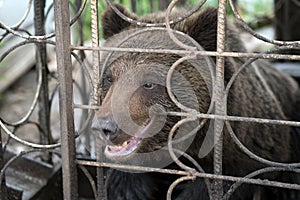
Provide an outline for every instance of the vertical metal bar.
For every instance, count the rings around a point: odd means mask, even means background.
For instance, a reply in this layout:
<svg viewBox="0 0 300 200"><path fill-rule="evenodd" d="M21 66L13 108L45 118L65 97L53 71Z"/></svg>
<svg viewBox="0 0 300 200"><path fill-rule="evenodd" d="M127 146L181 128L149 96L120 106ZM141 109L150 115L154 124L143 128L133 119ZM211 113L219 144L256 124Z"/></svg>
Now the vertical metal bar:
<svg viewBox="0 0 300 200"><path fill-rule="evenodd" d="M224 97L224 57L217 56L216 61L216 75L215 98L215 113L218 115L225 115L225 105L226 103ZM224 120L215 120L214 127L214 138L215 142L214 151L214 174L222 174L222 170L223 138L223 132ZM226 0L219 0L218 9L217 35L217 52L219 53L224 52L225 48L225 32L226 10ZM222 199L223 193L223 185L222 180L214 180L212 186L212 199L217 200Z"/></svg>
<svg viewBox="0 0 300 200"><path fill-rule="evenodd" d="M0 199L3 200L4 200L8 199L7 192L6 182L5 179L5 174L2 179L0 185L1 183ZM0 151L0 169L1 171L4 165L4 157L3 159L4 154L2 146L2 136L1 132L2 130L0 127L0 148L1 146Z"/></svg>
<svg viewBox="0 0 300 200"><path fill-rule="evenodd" d="M93 51L93 85L94 85L93 92L93 105L98 105L100 102L100 86L99 88L100 82L100 68L99 64L100 60L100 55L99 51L94 50L96 51ZM91 0L91 18L92 40L92 46L94 47L98 47L99 45L99 36L98 32L99 28L98 21L99 23L98 14L98 0ZM98 166L97 171L97 186L98 198L102 200L106 199L105 185L104 174L105 173L104 168ZM103 160L103 148L102 143L98 140L100 140L97 136L96 138L96 153L97 161L100 162Z"/></svg>
<svg viewBox="0 0 300 200"><path fill-rule="evenodd" d="M132 12L134 12L134 14L137 10L136 0L131 0L131 4Z"/></svg>
<svg viewBox="0 0 300 200"><path fill-rule="evenodd" d="M55 22L56 46L56 53L58 73L59 87L59 97L60 115L61 137L61 145L62 165L63 187L64 200L74 200L78 199L77 178L77 174L75 160L75 142L74 125L73 102L72 70L70 46L70 27L69 0L54 0Z"/></svg>
<svg viewBox="0 0 300 200"><path fill-rule="evenodd" d="M2 146L2 128L0 128L0 148L1 146L0 151L0 171L2 169L4 165L4 161L3 158L4 154Z"/></svg>
<svg viewBox="0 0 300 200"><path fill-rule="evenodd" d="M99 69L100 56L99 51L95 50L94 50L92 56L93 54L93 81L94 85L93 92L93 104L95 105L99 104L99 86L100 68ZM91 21L92 41L92 47L98 47L99 45L99 36L98 31L99 27L98 22L98 0L91 0Z"/></svg>
<svg viewBox="0 0 300 200"><path fill-rule="evenodd" d="M83 34L84 36L83 29L83 23L84 23L81 18L78 18L77 23L78 21L78 44L79 46L83 46L84 44L84 38ZM80 9L82 2L82 0L76 0L75 3L76 10ZM83 60L84 62L85 56L84 52L83 50L79 50L79 56L82 62Z"/></svg>
<svg viewBox="0 0 300 200"><path fill-rule="evenodd" d="M150 12L151 14L154 10L154 5L153 0L149 0L150 8Z"/></svg>
<svg viewBox="0 0 300 200"><path fill-rule="evenodd" d="M47 58L46 43L36 43L36 67L38 76L41 68L42 80L42 85L40 94L39 99L39 113L38 111L39 118L39 122L43 130L43 133L40 133L41 142L44 144L51 144L52 140L50 129L50 108L48 88L48 75L49 73L47 67ZM34 17L35 35L40 36L45 34L44 19L45 0L34 0Z"/></svg>
<svg viewBox="0 0 300 200"><path fill-rule="evenodd" d="M97 196L99 199L100 200L106 200L106 196L105 181L105 169L102 167L98 167L97 170ZM98 136L96 139L96 150L97 162L103 162L103 158L104 154L103 153L104 149L101 141L99 141L100 139Z"/></svg>
<svg viewBox="0 0 300 200"><path fill-rule="evenodd" d="M167 8L169 4L168 0L160 0L159 3L159 10L165 10Z"/></svg>

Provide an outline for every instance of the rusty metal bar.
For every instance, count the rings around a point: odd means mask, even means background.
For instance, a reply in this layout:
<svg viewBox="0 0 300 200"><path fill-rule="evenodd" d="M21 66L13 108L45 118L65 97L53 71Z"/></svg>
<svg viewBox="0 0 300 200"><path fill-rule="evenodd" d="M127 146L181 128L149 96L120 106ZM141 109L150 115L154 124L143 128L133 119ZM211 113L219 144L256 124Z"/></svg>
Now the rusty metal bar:
<svg viewBox="0 0 300 200"><path fill-rule="evenodd" d="M7 189L6 184L5 177L4 175L3 179L0 180L1 187L0 194L0 199L6 200L7 198ZM0 169L2 170L5 163L4 162L4 154L2 146L2 133L1 135L2 130L0 127Z"/></svg>
<svg viewBox="0 0 300 200"><path fill-rule="evenodd" d="M36 66L37 76L42 76L42 83L38 101L39 109L38 113L39 117L39 123L43 130L43 133L40 133L40 137L42 144L49 144L53 141L51 136L50 125L50 104L49 100L48 79L48 75L49 73L47 67L47 58L46 43L36 43ZM40 36L45 34L45 20L44 18L45 0L34 0L34 18L35 34ZM49 161L50 162L49 158L45 158ZM39 73L41 69L41 74Z"/></svg>
<svg viewBox="0 0 300 200"><path fill-rule="evenodd" d="M191 181L195 180L196 176L186 175L188 176L184 176L179 178L172 183L169 188L167 192L167 199L171 199L171 198L173 191L177 185L181 183L182 182L187 181Z"/></svg>
<svg viewBox="0 0 300 200"><path fill-rule="evenodd" d="M99 51L95 50L93 50L93 81L94 85L93 90L93 102L91 102L95 105L98 105L99 103L99 85L100 69L99 65L100 59L100 55ZM99 38L98 31L99 27L98 22L98 0L91 0L91 21L92 41L92 47L97 48L99 48Z"/></svg>
<svg viewBox="0 0 300 200"><path fill-rule="evenodd" d="M193 118L198 117L196 118L211 119L220 119L226 121L237 121L242 122L257 123L264 124L283 125L299 127L300 127L300 122L295 121L283 120L270 119L260 118L249 117L233 116L229 116L210 114L201 113L185 112L168 112L165 114L172 116L180 116ZM101 106L81 105L76 104L73 108L87 109L91 109L98 110Z"/></svg>
<svg viewBox="0 0 300 200"><path fill-rule="evenodd" d="M100 65L99 67L100 59L100 55L99 51L95 50L93 52L93 88L92 105L99 105L100 103L100 70ZM99 36L98 32L99 28L98 9L98 0L91 0L91 19L92 41L92 47L99 47ZM104 168L98 166L97 171L97 191L98 195L97 195L99 199L104 200L106 199L105 180L105 173ZM103 161L103 146L101 142L100 143L100 138L96 137L96 158L99 163L102 159Z"/></svg>
<svg viewBox="0 0 300 200"><path fill-rule="evenodd" d="M291 189L300 190L300 185L298 184L285 183L281 182L274 181L270 181L266 179L261 179L257 178L255 179L247 177L239 177L224 175L219 175L207 173L198 172L194 171L191 175L196 176L202 178L206 178L214 180L224 180L232 182L236 182L240 184L243 183L247 183L261 185L278 187L283 188L287 188ZM127 165L111 163L101 163L93 161L80 160L76 160L77 164L89 166L102 167L108 167L116 169L125 170L133 170L147 172L155 172L168 174L172 174L186 176L190 176L192 172L188 171L179 170L171 169L166 169L147 167L131 165ZM274 171L290 171L299 173L299 169L295 168L288 168L272 167L268 167L262 169L258 171L260 174L263 173ZM254 173L256 172L251 172Z"/></svg>
<svg viewBox="0 0 300 200"><path fill-rule="evenodd" d="M75 156L75 140L74 125L73 102L72 70L71 55L70 48L70 25L69 0L54 0L55 22L56 46L57 67L58 69L59 91L60 120L61 132L61 147L62 165L63 187L64 200L74 200L78 199L77 173L76 169Z"/></svg>
<svg viewBox="0 0 300 200"><path fill-rule="evenodd" d="M275 51L263 53L254 53L232 52L228 52L200 51L195 51L193 52L195 55L204 56L212 56L217 57L215 56L230 57L239 57L250 58L271 59L281 59L296 60L300 60L300 56L299 55L287 54L276 54ZM80 46L71 46L72 49L77 50L92 50L105 51L126 52L135 53L133 52L150 53L172 54L187 55L191 52L190 51L184 50L180 50L158 49L152 49L130 48L108 47L100 47ZM285 49L289 49L293 47L288 47Z"/></svg>
<svg viewBox="0 0 300 200"><path fill-rule="evenodd" d="M225 108L226 100L224 97L224 69L225 57L217 56L216 59L216 84L214 88L215 102L215 114L220 115L225 115ZM214 122L214 159L213 157L214 165L214 174L219 175L223 174L222 173L223 145L223 133L224 121L220 119L216 119ZM225 48L225 31L226 9L226 0L219 0L218 9L217 33L217 52L219 53L224 52ZM222 180L213 180L212 187L211 198L215 200L221 200L223 196L224 191L223 190L223 184Z"/></svg>

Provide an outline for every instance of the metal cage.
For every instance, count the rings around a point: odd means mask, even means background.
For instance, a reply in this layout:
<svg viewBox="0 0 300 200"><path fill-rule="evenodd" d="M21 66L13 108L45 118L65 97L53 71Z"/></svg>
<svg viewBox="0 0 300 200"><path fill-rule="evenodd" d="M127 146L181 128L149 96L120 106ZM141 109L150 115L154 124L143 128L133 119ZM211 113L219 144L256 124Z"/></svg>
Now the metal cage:
<svg viewBox="0 0 300 200"><path fill-rule="evenodd" d="M7 186L7 178L5 174L14 166L13 172L17 177L19 172L27 174L26 170L17 170L18 166L28 164L27 168L35 169L26 156L32 154L38 154L45 164L37 164L42 165L47 177L38 176L38 179L46 181L35 195L27 197L33 199L41 197L47 198L47 191L52 191L53 185L49 184L50 180L60 182L61 176L63 188L59 187L58 197L68 200L74 200L80 198L78 183L81 175L90 182L90 190L95 199L105 199L105 186L106 168L110 168L174 174L181 176L170 187L166 195L169 200L173 190L179 183L199 177L211 180L210 189L212 199L227 199L241 183L246 183L300 190L300 185L296 184L258 179L254 176L264 173L274 171L286 171L299 173L300 163L293 163L289 164L273 162L262 158L250 151L237 139L228 122L235 121L280 125L299 127L300 122L294 121L263 119L246 117L228 116L225 111L226 97L231 86L224 85L224 61L226 57L239 57L248 58L250 63L258 59L268 59L296 61L300 60L299 50L300 46L300 41L284 41L271 39L259 34L250 28L239 13L233 0L220 0L218 4L217 41L217 52L195 50L195 48L181 43L172 33L170 24L184 19L201 9L207 0L201 1L188 12L174 21L161 24L150 24L134 20L122 15L110 0L106 0L107 6L111 6L123 19L138 26L151 27L161 27L167 30L174 41L185 50L177 50L167 49L163 50L141 49L110 48L101 46L99 35L99 3L103 6L105 2L94 0L79 0L72 1L64 0L56 0L46 8L46 0L29 0L27 11L23 17L16 25L10 26L0 20L0 40L4 46L13 38L17 38L21 41L7 48L0 55L0 64L4 63L5 58L17 48L30 44L34 44L35 50L35 61L37 81L37 88L32 102L29 109L21 119L13 122L6 120L4 115L0 120L1 133L6 136L2 143L3 147L0 152L1 178L1 199L21 199L22 192ZM94 115L94 110L99 108L101 92L100 84L102 67L100 61L101 51L120 51L162 53L166 54L173 53L184 55L182 60L198 55L216 57L216 72L214 76L214 95L215 112L204 114L195 112L190 109L182 109L183 111L175 114L189 120L200 118L205 119L214 119L218 126L227 128L235 142L248 156L268 166L252 173L245 177L226 176L222 174L222 129L215 129L214 135L220 138L214 147L214 173L212 174L202 172L196 169L192 170L176 159L170 139L168 143L170 154L174 154L174 160L182 169L176 170L116 164L103 162L102 146L99 141L95 143L96 153L94 160L87 156L78 154L76 142L81 136L88 134L91 120ZM230 6L237 24L257 39L273 45L273 49L267 52L252 53L244 52L225 52L225 30L226 6ZM51 106L59 90L59 107L60 135L59 139L54 140L50 126ZM35 126L38 130L40 137L39 142L32 142L19 136L15 133L19 128L29 124ZM83 23L80 19L88 10L91 12L91 45L83 46ZM55 46L57 73L50 73L47 67L47 51L49 46ZM85 86L78 86L79 89L75 91L76 83L73 73L75 66L79 64L82 77L91 89L91 93L84 91ZM24 151L7 155L6 148L13 139L28 148ZM33 4L34 15L34 35L22 27ZM50 33L46 33L45 24L54 9L55 30ZM76 131L74 125L74 110L82 110L80 126ZM234 182L229 190L223 194L223 181L229 181ZM167 7L167 18L178 1L174 0ZM57 85L50 92L49 83L50 78L57 80ZM81 92L82 99L81 103L74 102L74 95ZM38 110L38 121L32 121L31 117L35 110ZM88 146L91 142L89 136L85 136L85 141ZM91 60L87 59L85 52L91 52ZM239 72L236 72L231 79L232 84ZM300 69L294 71L298 79ZM293 4L299 7L297 1ZM287 55L283 50L289 50ZM176 126L180 126L182 122L179 122ZM167 84L168 90L172 89ZM87 93L91 98L86 98ZM174 69L178 63L174 63Z"/></svg>

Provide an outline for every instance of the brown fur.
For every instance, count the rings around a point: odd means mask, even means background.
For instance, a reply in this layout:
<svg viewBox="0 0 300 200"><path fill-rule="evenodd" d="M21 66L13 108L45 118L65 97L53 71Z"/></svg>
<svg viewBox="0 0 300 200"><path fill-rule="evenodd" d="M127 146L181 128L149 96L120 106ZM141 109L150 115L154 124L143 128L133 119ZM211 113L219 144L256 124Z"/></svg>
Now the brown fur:
<svg viewBox="0 0 300 200"><path fill-rule="evenodd" d="M296 106L296 96L299 92L299 88L294 80L287 75L277 70L266 61L255 61L251 66L242 71L235 81L229 92L227 102L227 114L234 116L255 117L259 118L291 120ZM296 162L299 155L294 155L298 150L292 149L292 128L284 126L278 126L241 122L229 122L238 138L247 148L263 158L278 162ZM120 52L112 55L108 62L109 68L105 76L112 78L112 83L104 83L105 97L100 109L96 114L96 118L102 120L108 118L112 119L111 100L116 82L122 75L131 70L131 74L125 83L134 86L144 75L143 70L160 64L169 67L180 58L180 55L161 54L131 53ZM216 51L216 30L217 14L215 8L207 8L172 26L176 30L181 31L189 35L207 51ZM129 101L130 116L137 124L144 126L149 118L149 108L155 104L161 104L168 111L179 111L167 94L165 87L159 86L153 90L145 92L143 88L136 89ZM264 166L264 165L250 158L242 152L233 141L224 126L224 133L223 170L225 174L232 175L244 176L251 172ZM208 72L204 70L201 76L189 62L184 62L179 65L178 70L193 87L199 103L199 110L202 114L207 112L212 97L206 84L211 82ZM114 47L121 41L133 32L141 30L141 28L126 22L116 15L112 9L108 8L102 16L102 23L104 36L107 40L105 45ZM146 33L131 38L119 47L130 48L181 49L169 39L167 35L153 32ZM143 139L137 152L149 152L154 151L166 145L169 132L172 126L180 119L176 117L168 117L165 127L159 133L152 137ZM207 130L208 122L197 134L187 152L203 166L206 172L212 172L212 153L200 160L198 153ZM246 51L233 26L228 22L226 32L226 51L237 51L242 52ZM244 58L225 58L225 87L233 73L248 60ZM155 23L164 21L163 13L150 15L139 18L125 10L122 6L117 5L118 9L126 15L144 22ZM131 137L119 129L117 135L112 142L117 145ZM165 77L167 71L156 69L157 76ZM202 57L197 60L203 68L207 65ZM188 106L193 104L183 100ZM176 12L173 17L180 16ZM104 53L103 58L109 55Z"/></svg>

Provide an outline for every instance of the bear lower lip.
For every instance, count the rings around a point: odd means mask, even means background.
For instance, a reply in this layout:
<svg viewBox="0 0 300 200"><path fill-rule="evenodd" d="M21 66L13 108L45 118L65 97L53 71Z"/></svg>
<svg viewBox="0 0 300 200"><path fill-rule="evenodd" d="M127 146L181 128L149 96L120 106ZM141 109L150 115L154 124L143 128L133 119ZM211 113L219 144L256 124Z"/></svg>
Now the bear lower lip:
<svg viewBox="0 0 300 200"><path fill-rule="evenodd" d="M108 145L105 147L104 154L109 158L114 158L123 157L127 156L131 154L136 150L137 150L140 143L145 134L149 129L149 127L151 127L154 120L153 119L149 119L146 124L147 124L144 128L128 140L124 141L122 144L114 145Z"/></svg>
<svg viewBox="0 0 300 200"><path fill-rule="evenodd" d="M107 145L105 149L105 152L106 156L111 157L116 157L125 156L130 154L134 152L137 148L141 140L140 138L133 136L135 137L132 137L128 140L123 142L123 144L119 145Z"/></svg>

